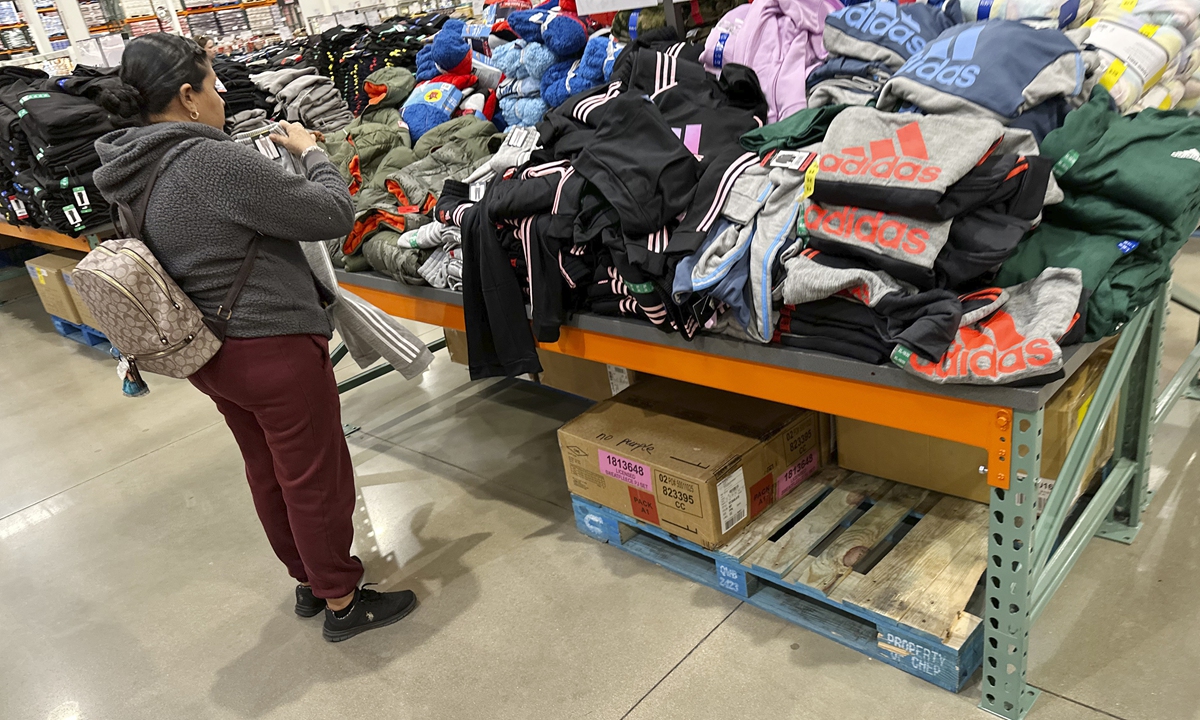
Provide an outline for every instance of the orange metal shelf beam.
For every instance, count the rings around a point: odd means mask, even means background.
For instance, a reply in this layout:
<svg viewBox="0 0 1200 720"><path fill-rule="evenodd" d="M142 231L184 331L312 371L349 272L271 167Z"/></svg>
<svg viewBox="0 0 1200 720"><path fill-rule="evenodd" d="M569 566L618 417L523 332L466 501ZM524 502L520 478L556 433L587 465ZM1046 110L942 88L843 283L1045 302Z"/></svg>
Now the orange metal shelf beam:
<svg viewBox="0 0 1200 720"><path fill-rule="evenodd" d="M988 454L988 484L1005 489L1009 487L1012 426L1012 409L923 392L857 382L839 378L645 342L563 326L558 343L540 345L545 350L828 413L985 448ZM465 330L462 307L349 284L345 288L394 316L458 330Z"/></svg>
<svg viewBox="0 0 1200 720"><path fill-rule="evenodd" d="M19 238L32 242L88 253L91 249L86 238L72 238L54 231L45 229L37 229L26 226L18 226L0 222L0 236Z"/></svg>

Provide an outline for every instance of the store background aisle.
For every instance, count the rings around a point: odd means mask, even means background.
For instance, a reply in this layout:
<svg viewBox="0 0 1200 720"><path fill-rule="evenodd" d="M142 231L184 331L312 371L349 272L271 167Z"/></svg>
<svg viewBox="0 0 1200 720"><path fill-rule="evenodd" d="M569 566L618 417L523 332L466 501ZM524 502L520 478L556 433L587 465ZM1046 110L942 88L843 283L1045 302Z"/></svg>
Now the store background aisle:
<svg viewBox="0 0 1200 720"><path fill-rule="evenodd" d="M363 428L349 440L358 472L357 546L372 582L415 589L424 605L400 625L335 646L321 640L318 620L300 620L291 613L291 583L271 553L253 512L236 447L212 405L185 383L154 378L149 398L121 399L112 363L54 334L35 297L0 306L0 616L6 618L0 662L0 718L7 720L207 720L318 717L658 720L745 717L933 720L988 717L976 709L978 680L957 697L718 593L580 536L575 530L554 431L587 402L513 380L470 383L465 370L440 353L428 374L413 383L391 374L344 396L344 419ZM1035 629L1030 680L1045 691L1030 717L1034 720L1200 719L1200 689L1191 675L1200 663L1200 539L1200 470L1194 463L1200 443L1200 403L1182 399L1156 440L1154 481L1163 484L1135 546L1093 542ZM1177 366L1196 336L1196 318L1178 309L1172 316L1163 373ZM1200 249L1190 248L1176 267L1180 283L1200 291ZM422 326L427 341L441 332Z"/></svg>

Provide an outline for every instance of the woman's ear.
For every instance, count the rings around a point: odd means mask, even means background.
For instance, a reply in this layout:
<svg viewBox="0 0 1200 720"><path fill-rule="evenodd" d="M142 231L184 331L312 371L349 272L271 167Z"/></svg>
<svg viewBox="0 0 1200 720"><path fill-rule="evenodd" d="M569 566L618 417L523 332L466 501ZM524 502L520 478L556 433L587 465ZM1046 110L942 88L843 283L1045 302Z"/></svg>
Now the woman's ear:
<svg viewBox="0 0 1200 720"><path fill-rule="evenodd" d="M190 115L198 112L198 107L196 95L197 94L190 83L186 83L180 87L178 98L185 112Z"/></svg>

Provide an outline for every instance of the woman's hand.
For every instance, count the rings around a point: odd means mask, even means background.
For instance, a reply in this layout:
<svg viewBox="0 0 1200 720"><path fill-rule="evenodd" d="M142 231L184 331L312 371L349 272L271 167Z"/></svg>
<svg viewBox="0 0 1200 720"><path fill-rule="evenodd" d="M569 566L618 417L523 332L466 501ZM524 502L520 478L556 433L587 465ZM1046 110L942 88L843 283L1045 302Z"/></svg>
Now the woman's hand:
<svg viewBox="0 0 1200 720"><path fill-rule="evenodd" d="M298 157L307 149L316 145L317 141L313 134L297 123L290 123L282 120L279 125L288 134L284 135L270 134L271 139L278 145L284 148L294 155Z"/></svg>

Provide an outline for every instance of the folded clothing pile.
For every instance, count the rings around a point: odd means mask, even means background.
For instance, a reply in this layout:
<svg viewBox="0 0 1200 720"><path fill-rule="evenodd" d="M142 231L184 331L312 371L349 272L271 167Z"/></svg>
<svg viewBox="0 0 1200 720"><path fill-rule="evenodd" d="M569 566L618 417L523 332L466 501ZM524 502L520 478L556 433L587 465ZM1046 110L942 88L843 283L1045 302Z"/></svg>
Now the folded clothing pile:
<svg viewBox="0 0 1200 720"><path fill-rule="evenodd" d="M471 182L447 182L436 205L435 219L462 229L464 310L467 320L471 372L474 377L539 371L534 341L554 342L568 313L578 308L646 319L664 331L693 335L712 317L716 306L705 298L695 306L680 307L670 299L674 264L704 238L703 217L723 200L729 180L755 157L740 147L738 137L764 123L769 108L752 71L741 65L727 65L717 79L698 60L700 47L686 45L669 33L663 38L642 36L617 57L609 83L575 95L548 113L535 132L513 127L494 156L471 175ZM532 334L524 307L532 307Z"/></svg>
<svg viewBox="0 0 1200 720"><path fill-rule="evenodd" d="M317 74L316 69L311 67L292 67L251 75L250 79L259 89L267 93L268 100L275 103L275 116L290 122L299 122L309 129L324 132L333 132L343 128L354 119L342 97L329 78Z"/></svg>
<svg viewBox="0 0 1200 720"><path fill-rule="evenodd" d="M1056 162L1053 170L1066 197L1062 203L1047 208L1044 222L1024 240L1000 271L998 282L1015 284L1036 276L1044 266L1074 267L1081 271L1084 289L1091 293L1087 309L1087 341L1110 335L1152 297L1171 276L1170 262L1200 222L1200 132L1200 124L1184 113L1150 110L1125 118L1112 109L1110 95L1099 87L1085 106L1069 115L1063 127L1048 136L1042 146L1043 155Z"/></svg>
<svg viewBox="0 0 1200 720"><path fill-rule="evenodd" d="M211 12L203 12L188 15L186 18L187 26L193 37L197 37L202 35L213 36L220 36L220 31L215 14Z"/></svg>
<svg viewBox="0 0 1200 720"><path fill-rule="evenodd" d="M1099 56L1098 83L1108 91L1121 111L1135 111L1147 107L1170 109L1182 101L1187 80L1196 69L1189 53L1185 52L1188 41L1181 30L1170 24L1152 24L1149 16L1114 10L1108 6L1100 8L1101 15L1085 22L1084 27L1090 29L1086 43L1097 50ZM1184 26L1189 33L1195 29Z"/></svg>
<svg viewBox="0 0 1200 720"><path fill-rule="evenodd" d="M1078 45L1059 29L1039 28L1017 21L994 20L953 26L908 59L882 88L877 106L882 110L916 109L929 114L967 114L996 119L1008 126L1030 130L1038 140L1061 125L1066 113L1083 102L1086 75L1095 65L1094 57L1084 55Z"/></svg>
<svg viewBox="0 0 1200 720"><path fill-rule="evenodd" d="M224 59L218 59L212 63L214 71L224 90L222 97L225 103L225 109L227 120L243 112L254 110L271 111L276 107L267 98L267 94L253 83L250 78L250 72L245 63Z"/></svg>
<svg viewBox="0 0 1200 720"><path fill-rule="evenodd" d="M504 139L491 122L471 116L461 116L440 125L417 140L410 149L402 144L384 155L370 180L356 196L356 224L343 245L343 253L350 259L376 232L388 230L402 232L418 228L430 220L429 215L436 205L445 182L464 180L480 162L494 154Z"/></svg>
<svg viewBox="0 0 1200 720"><path fill-rule="evenodd" d="M369 100L362 90L364 80L375 71L387 67L401 67L415 72L417 54L448 18L445 14L433 13L415 18L402 18L374 27L359 26L348 28L338 26L310 39L310 43L304 57L324 75L330 77L345 99L352 113L357 116L365 110Z"/></svg>
<svg viewBox="0 0 1200 720"><path fill-rule="evenodd" d="M814 107L838 104L864 105L877 100L884 83L912 57L946 30L962 22L957 0L950 0L940 7L918 3L898 4L889 0L847 6L826 15L823 39L829 58L807 75L807 106Z"/></svg>
<svg viewBox="0 0 1200 720"><path fill-rule="evenodd" d="M832 352L875 363L887 358L917 374L932 366L957 368L956 337L964 325L983 322L1001 308L997 301L985 312L971 302L1040 216L1047 197L1058 198L1051 180L1051 161L1040 156L1028 133L1013 132L991 118L887 113L872 108L835 106L805 110L776 125L748 134L743 143L765 153L762 161L745 169L730 187L704 248L677 268L676 287L687 286L679 271L690 269L690 291L713 293L724 307L718 326L747 339ZM991 374L934 373L937 382L1001 383L1057 371L1062 361L1057 344L1079 307L1080 285L1077 273L1073 280L1055 274L1054 287L1075 299L1038 311L1064 332L1049 338L1047 364L1004 365ZM779 314L777 301L791 307ZM788 235L795 223L798 239Z"/></svg>
<svg viewBox="0 0 1200 720"><path fill-rule="evenodd" d="M72 75L58 78L38 77L36 73L15 73L8 68L2 77L11 81L0 90L0 134L8 134L7 152L1 151L12 178L8 197L9 217L37 226L46 226L68 235L77 236L88 229L109 222L109 208L92 182L92 172L101 165L93 144L101 135L127 125L127 121L110 116L94 100L106 87L119 83L114 71L78 66Z"/></svg>

